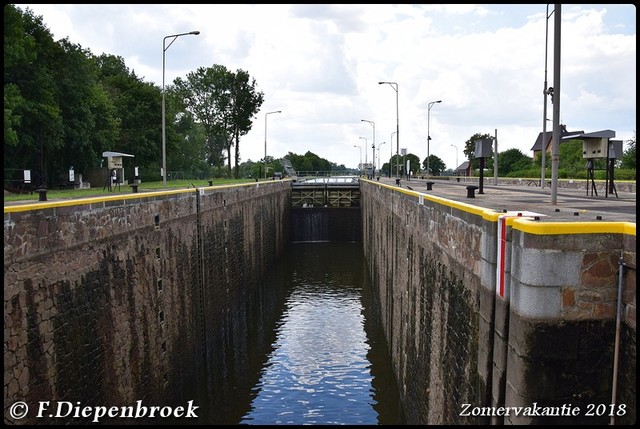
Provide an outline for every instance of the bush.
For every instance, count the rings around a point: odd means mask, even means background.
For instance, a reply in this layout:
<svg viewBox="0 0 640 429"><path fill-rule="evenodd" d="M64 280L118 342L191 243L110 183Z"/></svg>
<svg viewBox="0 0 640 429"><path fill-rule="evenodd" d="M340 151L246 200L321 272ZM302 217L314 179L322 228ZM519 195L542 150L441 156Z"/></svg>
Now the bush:
<svg viewBox="0 0 640 429"><path fill-rule="evenodd" d="M558 169L558 178L565 179L588 179L587 169L577 170ZM539 178L541 174L540 168L535 168L533 169L519 170L508 173L505 177L514 178ZM614 180L636 180L636 170L632 169L614 168ZM594 180L606 180L606 170L602 169L594 170ZM550 165L545 168L545 177L549 179L551 178L552 170Z"/></svg>

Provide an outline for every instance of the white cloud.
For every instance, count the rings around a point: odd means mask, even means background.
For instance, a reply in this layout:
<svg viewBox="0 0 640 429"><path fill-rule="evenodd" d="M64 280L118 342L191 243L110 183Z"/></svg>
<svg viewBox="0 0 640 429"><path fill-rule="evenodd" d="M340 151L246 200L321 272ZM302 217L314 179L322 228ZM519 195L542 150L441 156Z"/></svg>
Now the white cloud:
<svg viewBox="0 0 640 429"><path fill-rule="evenodd" d="M397 139L390 134L396 130L396 92L391 85L378 85L379 80L398 83L399 146L423 159L426 155L427 105L430 101L443 100L432 108L429 116L430 152L444 160L448 168L455 167L457 146L459 164L463 161L462 149L465 141L475 133L498 133L499 151L515 148L530 156L530 149L542 128L543 94L545 63L545 23L549 26L547 73L549 86L554 86L554 13L546 20L546 5L438 5L420 4L348 5L324 4L290 5L191 5L17 4L20 9L31 8L59 40L66 37L97 55L105 53L123 57L127 66L145 80L162 85L162 39L168 35L199 30L201 35L177 38L166 52L166 83L202 67L220 64L231 70L242 69L249 73L265 96L265 102L250 133L241 139L241 158L257 161L265 155L265 112L283 110L280 115L268 115L267 153L276 157L309 151L338 164L356 168L362 152L357 148L367 137L367 159L372 157L373 128L361 119L375 122L376 139L383 161L396 151ZM562 5L560 119L571 129L581 129L587 132L609 129L616 131L616 139L628 140L636 135L636 5L574 5ZM548 104L548 118L552 118L552 104Z"/></svg>

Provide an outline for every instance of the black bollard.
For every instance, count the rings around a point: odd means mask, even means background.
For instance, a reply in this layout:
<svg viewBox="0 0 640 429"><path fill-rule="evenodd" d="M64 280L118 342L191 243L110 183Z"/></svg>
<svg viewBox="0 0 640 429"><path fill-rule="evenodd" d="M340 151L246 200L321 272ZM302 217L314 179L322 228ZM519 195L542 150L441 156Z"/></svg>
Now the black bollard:
<svg viewBox="0 0 640 429"><path fill-rule="evenodd" d="M475 198L475 190L479 189L478 188L478 186L470 185L466 187L467 191L467 198Z"/></svg>
<svg viewBox="0 0 640 429"><path fill-rule="evenodd" d="M47 189L43 188L38 188L40 189L36 189L36 193L37 191L39 195L39 201L47 201L47 195L46 197Z"/></svg>

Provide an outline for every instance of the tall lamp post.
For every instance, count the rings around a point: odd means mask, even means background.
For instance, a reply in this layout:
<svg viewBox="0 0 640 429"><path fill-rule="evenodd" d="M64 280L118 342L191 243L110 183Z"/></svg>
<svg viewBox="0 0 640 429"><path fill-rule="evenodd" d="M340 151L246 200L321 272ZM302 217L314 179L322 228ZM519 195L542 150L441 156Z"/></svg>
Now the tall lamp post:
<svg viewBox="0 0 640 429"><path fill-rule="evenodd" d="M359 145L354 145L354 147L358 147L360 151L360 164L359 164L361 172L362 172L362 147Z"/></svg>
<svg viewBox="0 0 640 429"><path fill-rule="evenodd" d="M545 38L545 53L544 76L544 84L543 93L544 105L543 112L543 127L541 153L541 176L540 187L544 190L546 177L546 171L545 160L547 148L547 130L546 126L547 118L547 95L552 96L553 94L553 88L548 88L547 83L547 69L548 47L548 27L549 19L556 9L549 14L549 4L547 4L546 9Z"/></svg>
<svg viewBox="0 0 640 429"><path fill-rule="evenodd" d="M375 170L375 123L372 121L362 119L361 121L363 122L367 122L371 124L373 128L373 141L372 146L374 149L373 153L374 153L373 159L372 160L373 166L373 170ZM366 151L365 149L365 153L366 155Z"/></svg>
<svg viewBox="0 0 640 429"><path fill-rule="evenodd" d="M561 4L554 4L554 79L553 92L550 87L547 92L552 92L553 116L552 151L551 197L551 205L557 205L557 190L559 167L559 146L561 137L560 124L560 96L561 92L560 83L561 35Z"/></svg>
<svg viewBox="0 0 640 429"><path fill-rule="evenodd" d="M266 181L267 175L267 118L269 114L281 113L280 109L279 111L274 111L265 113L265 147L264 168L264 178Z"/></svg>
<svg viewBox="0 0 640 429"><path fill-rule="evenodd" d="M165 99L165 53L171 45L178 37L186 35L199 35L200 31L193 31L189 32L165 36L163 39L163 61L162 72L163 70L162 79L162 166L163 188L166 188L166 178L167 174L166 163L166 135L165 118L166 114ZM171 42L166 46L166 39L172 38Z"/></svg>
<svg viewBox="0 0 640 429"><path fill-rule="evenodd" d="M427 118L428 122L427 135L427 160L426 164L427 172L427 179L429 178L430 172L429 162L430 152L430 139L431 141L430 132L430 111L433 105L437 103L441 103L442 101L443 100L438 100L436 101L432 101L428 103L428 111Z"/></svg>
<svg viewBox="0 0 640 429"><path fill-rule="evenodd" d="M457 169L459 165L458 162L458 149L456 145L451 144L450 146L455 148L456 152L456 163L454 171L454 174L457 173Z"/></svg>
<svg viewBox="0 0 640 429"><path fill-rule="evenodd" d="M380 171L381 166L380 165L380 147L386 143L387 142L382 142L378 144L378 170Z"/></svg>
<svg viewBox="0 0 640 429"><path fill-rule="evenodd" d="M398 84L395 82L382 81L377 84L388 84L395 90L396 94L396 143L397 141L396 150L397 160L398 162L399 150L399 119L398 96ZM399 164L396 162L396 177L399 178Z"/></svg>
<svg viewBox="0 0 640 429"><path fill-rule="evenodd" d="M388 177L391 178L392 161L393 155L392 151L393 147L393 135L396 134L396 131L395 131L391 133L390 144L390 157L389 168Z"/></svg>
<svg viewBox="0 0 640 429"><path fill-rule="evenodd" d="M365 167L366 169L367 159L367 151L366 151L368 139L365 137L359 137L359 139L364 139L365 141L364 148L365 146Z"/></svg>

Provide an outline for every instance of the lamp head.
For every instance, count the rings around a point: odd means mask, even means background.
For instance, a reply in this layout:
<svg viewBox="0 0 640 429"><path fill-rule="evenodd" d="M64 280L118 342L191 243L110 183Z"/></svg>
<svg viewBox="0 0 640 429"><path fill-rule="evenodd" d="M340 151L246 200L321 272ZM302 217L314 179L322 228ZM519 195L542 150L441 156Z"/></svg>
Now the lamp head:
<svg viewBox="0 0 640 429"><path fill-rule="evenodd" d="M199 35L200 33L200 31L193 31L188 34L196 35Z"/></svg>

